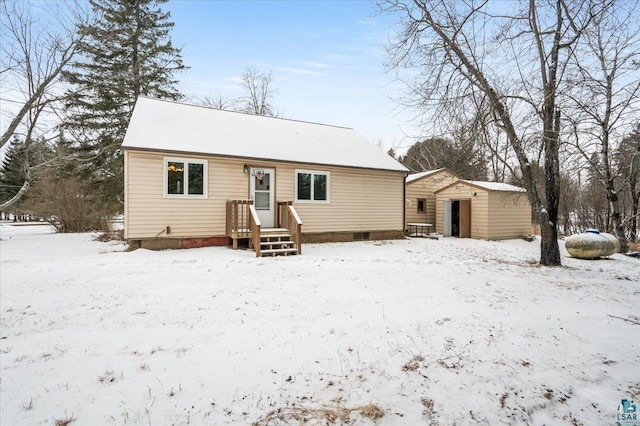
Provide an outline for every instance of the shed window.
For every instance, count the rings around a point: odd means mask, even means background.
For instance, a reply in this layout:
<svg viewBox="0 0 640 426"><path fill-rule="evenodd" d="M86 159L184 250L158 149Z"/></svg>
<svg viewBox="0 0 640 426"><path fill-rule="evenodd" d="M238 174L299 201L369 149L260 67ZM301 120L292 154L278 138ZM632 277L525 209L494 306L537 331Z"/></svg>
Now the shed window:
<svg viewBox="0 0 640 426"><path fill-rule="evenodd" d="M164 158L165 182L164 193L165 197L207 198L207 162L202 160L175 158L168 158Z"/></svg>
<svg viewBox="0 0 640 426"><path fill-rule="evenodd" d="M420 213L425 213L426 211L426 200L424 199L418 199L417 202L417 212Z"/></svg>
<svg viewBox="0 0 640 426"><path fill-rule="evenodd" d="M306 201L313 202L329 202L330 192L330 174L326 172L310 171L296 170L296 200L304 202Z"/></svg>

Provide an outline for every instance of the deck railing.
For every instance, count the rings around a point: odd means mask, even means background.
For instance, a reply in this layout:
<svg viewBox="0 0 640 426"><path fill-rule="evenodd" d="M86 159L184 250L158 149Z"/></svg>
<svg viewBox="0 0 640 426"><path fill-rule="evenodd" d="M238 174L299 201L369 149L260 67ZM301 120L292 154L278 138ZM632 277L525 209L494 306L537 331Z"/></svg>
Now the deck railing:
<svg viewBox="0 0 640 426"><path fill-rule="evenodd" d="M238 239L248 239L250 248L254 249L257 256L261 256L261 230L262 226L256 211L253 200L243 199L238 199L234 200L228 200L226 204L226 229L227 237L232 239L232 245L234 250L238 248ZM301 233L302 222L294 207L292 201L277 201L276 218L276 227L287 229L296 245L297 254L301 254L302 232Z"/></svg>
<svg viewBox="0 0 640 426"><path fill-rule="evenodd" d="M276 222L278 227L288 229L292 238L296 245L297 250L297 254L301 254L301 232L302 222L293 205L293 201L277 201L277 206L278 204Z"/></svg>
<svg viewBox="0 0 640 426"><path fill-rule="evenodd" d="M237 249L237 240L240 238L249 238L251 235L251 231L249 222L250 212L249 213L250 208L253 204L253 200L243 199L239 199L235 200L227 200L226 207L226 233L228 237L233 239L233 249Z"/></svg>

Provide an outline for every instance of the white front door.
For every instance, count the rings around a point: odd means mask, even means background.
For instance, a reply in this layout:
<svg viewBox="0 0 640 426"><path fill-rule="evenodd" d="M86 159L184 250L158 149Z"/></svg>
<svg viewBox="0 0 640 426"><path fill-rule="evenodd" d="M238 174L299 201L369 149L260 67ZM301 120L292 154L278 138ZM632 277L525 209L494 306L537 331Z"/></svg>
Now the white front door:
<svg viewBox="0 0 640 426"><path fill-rule="evenodd" d="M275 208L274 198L275 180L275 170L267 168L251 168L250 179L250 198L254 200L254 204L256 211L263 227L270 228L274 228Z"/></svg>

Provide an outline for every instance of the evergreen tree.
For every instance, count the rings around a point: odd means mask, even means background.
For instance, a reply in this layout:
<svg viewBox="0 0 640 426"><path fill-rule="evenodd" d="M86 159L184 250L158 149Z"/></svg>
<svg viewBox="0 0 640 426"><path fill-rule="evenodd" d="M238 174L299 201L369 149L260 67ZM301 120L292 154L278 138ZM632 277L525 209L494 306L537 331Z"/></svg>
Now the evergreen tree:
<svg viewBox="0 0 640 426"><path fill-rule="evenodd" d="M0 204L11 199L24 187L26 181L29 187L39 180L44 166L50 162L54 154L43 139L33 140L28 144L14 136L14 138L6 152L0 167ZM21 198L19 202L22 206L28 204L29 196L25 194Z"/></svg>
<svg viewBox="0 0 640 426"><path fill-rule="evenodd" d="M428 138L421 142L417 142L409 148L405 156L399 160L413 173L442 168L446 168L464 178L472 180L482 180L486 179L486 168L484 165L480 151L474 146L472 142L464 141L453 142L447 139L437 138Z"/></svg>
<svg viewBox="0 0 640 426"><path fill-rule="evenodd" d="M175 73L185 69L181 57L181 50L172 45L169 32L174 25L169 19L170 14L161 10L160 6L169 0L89 0L93 10L100 18L94 26L80 26L80 31L87 35L79 47L82 56L63 76L74 88L68 92L67 108L71 114L66 126L79 144L78 149L85 158L91 158L79 172L99 192L103 201L117 209L121 209L123 185L123 156L120 148L137 96L142 95L177 101L181 96L176 87Z"/></svg>
<svg viewBox="0 0 640 426"><path fill-rule="evenodd" d="M25 164L25 152L24 143L14 137L14 139L6 152L0 168L0 201L5 201L10 199L17 193L24 183L26 175Z"/></svg>

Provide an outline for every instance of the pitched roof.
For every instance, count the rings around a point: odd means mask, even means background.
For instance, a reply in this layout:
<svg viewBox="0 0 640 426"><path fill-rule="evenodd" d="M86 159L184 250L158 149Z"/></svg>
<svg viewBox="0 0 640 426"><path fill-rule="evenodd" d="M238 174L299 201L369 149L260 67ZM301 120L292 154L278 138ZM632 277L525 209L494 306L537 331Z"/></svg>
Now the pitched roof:
<svg viewBox="0 0 640 426"><path fill-rule="evenodd" d="M426 171L411 174L406 177L406 183L409 183L421 178L434 174L440 171L445 169L441 168L439 169L438 169Z"/></svg>
<svg viewBox="0 0 640 426"><path fill-rule="evenodd" d="M523 188L505 183L493 182L479 181L475 181L465 180L464 182L493 191L521 192L525 192L527 191Z"/></svg>
<svg viewBox="0 0 640 426"><path fill-rule="evenodd" d="M526 189L516 186L504 183L494 182L480 181L462 180L458 180L434 192L437 193L443 191L455 185L462 183L481 189L489 191L519 192L524 193L526 192Z"/></svg>
<svg viewBox="0 0 640 426"><path fill-rule="evenodd" d="M447 173L456 178L461 180L462 178L457 175L446 168L437 169L416 173L408 175L405 180L407 184L420 180L429 176L432 176L441 173Z"/></svg>
<svg viewBox="0 0 640 426"><path fill-rule="evenodd" d="M138 149L199 154L205 154L268 160L400 171L407 172L406 168L352 129L348 128L301 121L252 115L143 97L138 97L122 146L126 149Z"/></svg>

